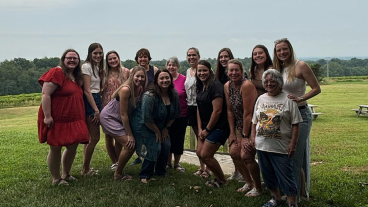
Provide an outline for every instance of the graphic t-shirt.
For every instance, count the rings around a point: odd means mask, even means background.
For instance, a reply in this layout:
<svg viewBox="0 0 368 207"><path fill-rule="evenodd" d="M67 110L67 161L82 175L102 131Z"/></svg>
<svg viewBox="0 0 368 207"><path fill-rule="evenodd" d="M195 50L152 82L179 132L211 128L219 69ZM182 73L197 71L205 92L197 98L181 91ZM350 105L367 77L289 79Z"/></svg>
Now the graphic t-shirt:
<svg viewBox="0 0 368 207"><path fill-rule="evenodd" d="M287 154L288 149L288 145L290 144L292 136L292 124L296 124L303 121L296 103L288 98L286 93L281 92L278 96L269 96L267 93L260 96L257 101L255 105L254 112L252 120L253 124L257 124L256 129L256 149L258 150L277 153L283 154Z"/></svg>

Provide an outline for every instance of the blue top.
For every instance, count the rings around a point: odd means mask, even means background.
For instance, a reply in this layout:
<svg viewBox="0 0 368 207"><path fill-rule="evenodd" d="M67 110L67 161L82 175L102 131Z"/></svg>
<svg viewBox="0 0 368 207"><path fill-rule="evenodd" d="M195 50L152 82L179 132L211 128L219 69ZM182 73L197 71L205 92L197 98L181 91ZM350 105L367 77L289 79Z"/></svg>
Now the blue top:
<svg viewBox="0 0 368 207"><path fill-rule="evenodd" d="M148 86L153 83L154 77L154 67L151 65L149 65L149 70L146 72L147 76L147 81L148 79L147 86Z"/></svg>
<svg viewBox="0 0 368 207"><path fill-rule="evenodd" d="M136 150L137 154L148 160L153 161L157 161L157 158L161 150L161 143L156 142L156 136L154 132L147 127L145 123L151 123L155 124L161 130L167 125L168 121L173 120L180 116L181 112L180 107L178 93L174 90L173 100L170 100L170 110L168 113L166 106L163 101L161 97L157 96L151 91L146 91L142 96L142 101L138 103L136 108L133 113L131 121L131 126L133 134L136 140Z"/></svg>

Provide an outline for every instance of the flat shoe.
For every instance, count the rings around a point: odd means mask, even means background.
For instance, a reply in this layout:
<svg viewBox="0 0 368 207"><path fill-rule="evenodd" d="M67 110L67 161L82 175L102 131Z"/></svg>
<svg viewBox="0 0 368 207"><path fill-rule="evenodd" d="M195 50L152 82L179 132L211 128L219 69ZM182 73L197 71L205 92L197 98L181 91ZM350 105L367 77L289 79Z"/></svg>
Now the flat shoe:
<svg viewBox="0 0 368 207"><path fill-rule="evenodd" d="M237 192L241 192L244 193L249 191L253 189L252 188L251 186L250 188L248 184L244 184L244 186L238 189Z"/></svg>
<svg viewBox="0 0 368 207"><path fill-rule="evenodd" d="M57 181L53 182L53 184L51 185L58 186L64 186L62 185L67 186L70 184L68 182L61 178L60 177Z"/></svg>
<svg viewBox="0 0 368 207"><path fill-rule="evenodd" d="M73 176L69 174L70 175L67 175L64 179L64 180L69 181L78 181L78 179Z"/></svg>

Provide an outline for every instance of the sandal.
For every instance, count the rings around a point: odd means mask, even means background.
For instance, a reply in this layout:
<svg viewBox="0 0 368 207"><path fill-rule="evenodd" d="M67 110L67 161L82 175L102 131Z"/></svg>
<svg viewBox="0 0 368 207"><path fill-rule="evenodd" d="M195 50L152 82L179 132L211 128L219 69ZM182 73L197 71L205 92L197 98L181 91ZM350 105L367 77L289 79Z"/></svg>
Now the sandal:
<svg viewBox="0 0 368 207"><path fill-rule="evenodd" d="M220 188L226 185L221 181L219 179L215 178L214 180L208 181L205 183L207 186L215 188Z"/></svg>
<svg viewBox="0 0 368 207"><path fill-rule="evenodd" d="M98 175L98 170L96 170L92 168L90 168L90 170L86 173L81 172L81 175L85 176L89 176Z"/></svg>
<svg viewBox="0 0 368 207"><path fill-rule="evenodd" d="M201 175L202 178L207 178L211 176L211 171L207 169L206 170L205 169Z"/></svg>
<svg viewBox="0 0 368 207"><path fill-rule="evenodd" d="M175 166L174 165L174 169L180 172L185 172L185 169L179 164Z"/></svg>
<svg viewBox="0 0 368 207"><path fill-rule="evenodd" d="M199 176L201 176L204 171L202 169L198 169L194 174L194 175Z"/></svg>
<svg viewBox="0 0 368 207"><path fill-rule="evenodd" d="M147 184L151 181L157 180L155 178L151 178L149 179L145 178L141 178L140 180L142 183Z"/></svg>
<svg viewBox="0 0 368 207"><path fill-rule="evenodd" d="M124 173L122 174L117 174L119 175L115 174L114 175L114 179L115 181L124 180L132 180L132 176L128 174Z"/></svg>
<svg viewBox="0 0 368 207"><path fill-rule="evenodd" d="M53 185L54 186L67 186L70 184L68 182L61 178L60 177L57 181L53 182L52 186Z"/></svg>
<svg viewBox="0 0 368 207"><path fill-rule="evenodd" d="M115 163L110 166L110 169L113 171L115 171L116 167L117 169L118 163L118 162Z"/></svg>
<svg viewBox="0 0 368 207"><path fill-rule="evenodd" d="M69 181L78 181L78 179L73 176L69 174L64 178L63 177L64 180Z"/></svg>
<svg viewBox="0 0 368 207"><path fill-rule="evenodd" d="M245 194L246 197L254 197L259 196L264 192L260 191L262 192L258 192L258 190L254 187L253 189Z"/></svg>
<svg viewBox="0 0 368 207"><path fill-rule="evenodd" d="M251 186L250 188L248 184L244 184L244 186L238 189L237 192L243 192L241 193L247 192L253 189L252 188Z"/></svg>

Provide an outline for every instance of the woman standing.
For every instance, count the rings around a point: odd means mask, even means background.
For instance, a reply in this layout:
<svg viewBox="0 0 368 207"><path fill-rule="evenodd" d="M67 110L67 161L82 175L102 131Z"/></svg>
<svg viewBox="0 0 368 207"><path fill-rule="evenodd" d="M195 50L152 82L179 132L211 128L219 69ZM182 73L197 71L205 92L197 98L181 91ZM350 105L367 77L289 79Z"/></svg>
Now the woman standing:
<svg viewBox="0 0 368 207"><path fill-rule="evenodd" d="M293 162L292 158L297 152L296 146L298 137L299 128L299 124L302 120L296 103L288 98L286 93L282 92L283 84L283 79L281 74L276 69L270 69L265 71L262 78L262 82L267 92L259 97L254 108L253 121L250 146L256 146L259 163L264 181L267 187L271 191L272 199L262 206L269 207L282 206L280 191L280 187L287 197L288 203L290 207L297 207L297 189L293 173Z"/></svg>
<svg viewBox="0 0 368 207"><path fill-rule="evenodd" d="M177 57L171 57L166 61L166 66L173 78L174 87L178 93L180 105L181 115L177 118L175 120L171 126L169 131L169 135L171 143L170 153L167 166L170 168L172 167L172 154L174 154L174 169L184 173L185 170L179 163L182 153L183 155L185 135L188 121L187 114L187 103L186 99L187 97L184 84L186 79L186 77L178 72L180 65L179 61Z"/></svg>
<svg viewBox="0 0 368 207"><path fill-rule="evenodd" d="M214 155L221 145L225 143L229 135L229 127L226 114L226 103L224 103L224 88L221 82L215 79L215 76L211 68L210 63L204 60L199 61L196 75L197 81L197 101L198 107L197 111L198 133L198 143L196 152L198 157L203 161L216 177L214 180L206 182L206 185L213 187L221 187L227 184L227 181L221 168L218 162L214 157Z"/></svg>
<svg viewBox="0 0 368 207"><path fill-rule="evenodd" d="M119 88L121 84L127 80L129 76L129 70L121 65L120 56L116 51L109 51L106 55L106 61L107 63L104 72L103 84L102 99L102 109L111 101L113 93ZM114 139L106 133L105 135L105 142L107 151L112 163L111 168L113 170L115 170L118 164L119 157L122 147L118 142L114 143Z"/></svg>
<svg viewBox="0 0 368 207"><path fill-rule="evenodd" d="M310 137L309 137L312 124L312 116L307 104L307 100L319 94L321 91L319 84L311 68L303 61L297 60L291 44L289 40L285 38L275 41L274 54L273 60L275 68L281 72L284 80L284 84L283 91L287 94L289 99L291 99L297 103L300 112L303 118L303 122L300 124L300 128L296 152L293 158L294 164L294 173L298 189L298 199L301 197L307 199L309 198L310 180ZM306 92L306 83L312 88L307 94Z"/></svg>
<svg viewBox="0 0 368 207"><path fill-rule="evenodd" d="M170 145L168 134L169 129L174 121L180 114L180 107L178 95L173 84L173 79L170 73L166 68L158 71L155 75L153 85L151 90L147 91L143 94L141 103L134 112L131 123L133 134L136 139L136 150L138 155L144 158L144 160L141 171L139 175L141 182L148 183L149 180L154 173L160 176L164 176L166 173L166 167L169 153Z"/></svg>
<svg viewBox="0 0 368 207"><path fill-rule="evenodd" d="M247 192L245 195L249 197L259 196L263 192L261 185L260 172L258 164L255 160L255 154L256 152L254 148L244 148L249 143L250 139L249 137L251 132L251 120L252 118L254 105L257 98L257 92L253 84L244 77L244 70L241 62L233 59L228 62L228 69L227 69L229 80L224 86L227 106L227 112L230 129L229 144L230 150L230 154L236 167L243 176L246 183L242 188L238 189L239 192Z"/></svg>
<svg viewBox="0 0 368 207"><path fill-rule="evenodd" d="M200 56L199 51L196 47L192 47L188 49L187 54L187 60L191 67L187 70L186 75L185 88L187 96L187 106L188 126L191 126L198 140L198 135L197 112L197 107L196 98L197 94L196 83L196 74L198 63ZM200 169L197 170L194 174L194 175L201 176L205 178L209 177L211 172L206 168L202 160L200 159L199 158L200 165Z"/></svg>
<svg viewBox="0 0 368 207"><path fill-rule="evenodd" d="M146 79L145 69L140 66L135 66L132 71L132 72L127 81L114 92L112 96L112 99L102 111L100 120L104 133L108 136L116 140L117 143L124 147L124 151L118 154L119 156L118 161L119 161L115 171L114 178L116 180L123 180L133 178L129 175L124 173L123 170L126 164L133 154L135 147L135 139L132 132L129 121L131 118L132 113L140 96L144 91L144 87Z"/></svg>
<svg viewBox="0 0 368 207"><path fill-rule="evenodd" d="M216 68L216 79L217 79L223 84L225 84L229 79L229 78L226 73L226 69L228 65L228 61L234 59L234 57L230 49L228 48L222 48L219 52L218 54Z"/></svg>
<svg viewBox="0 0 368 207"><path fill-rule="evenodd" d="M92 43L88 49L88 54L84 64L82 65L83 81L84 99L86 118L87 125L90 136L90 140L89 144L84 145L84 154L83 167L81 173L83 175L94 175L98 173L98 171L90 168L90 164L93 153L96 146L100 139L100 122L101 100L100 91L102 82L100 77L103 77L103 50L102 46L98 43Z"/></svg>
<svg viewBox="0 0 368 207"><path fill-rule="evenodd" d="M79 143L88 143L89 139L87 126L85 120L82 85L82 75L80 63L80 56L74 49L68 49L62 55L59 67L52 68L40 77L39 82L42 87L42 102L38 114L38 134L40 143L46 143L50 145L50 150L47 158L47 162L52 178L52 185L68 185L68 181L77 179L69 174L76 154ZM61 157L61 150L64 145L66 148ZM62 175L60 175L60 165L62 162Z"/></svg>
<svg viewBox="0 0 368 207"><path fill-rule="evenodd" d="M264 88L262 84L262 76L264 72L268 69L273 67L271 58L269 54L268 49L263 45L257 45L253 48L252 53L252 59L251 66L249 71L250 77L251 82L255 85L257 91L258 97L263 94L267 92Z"/></svg>

